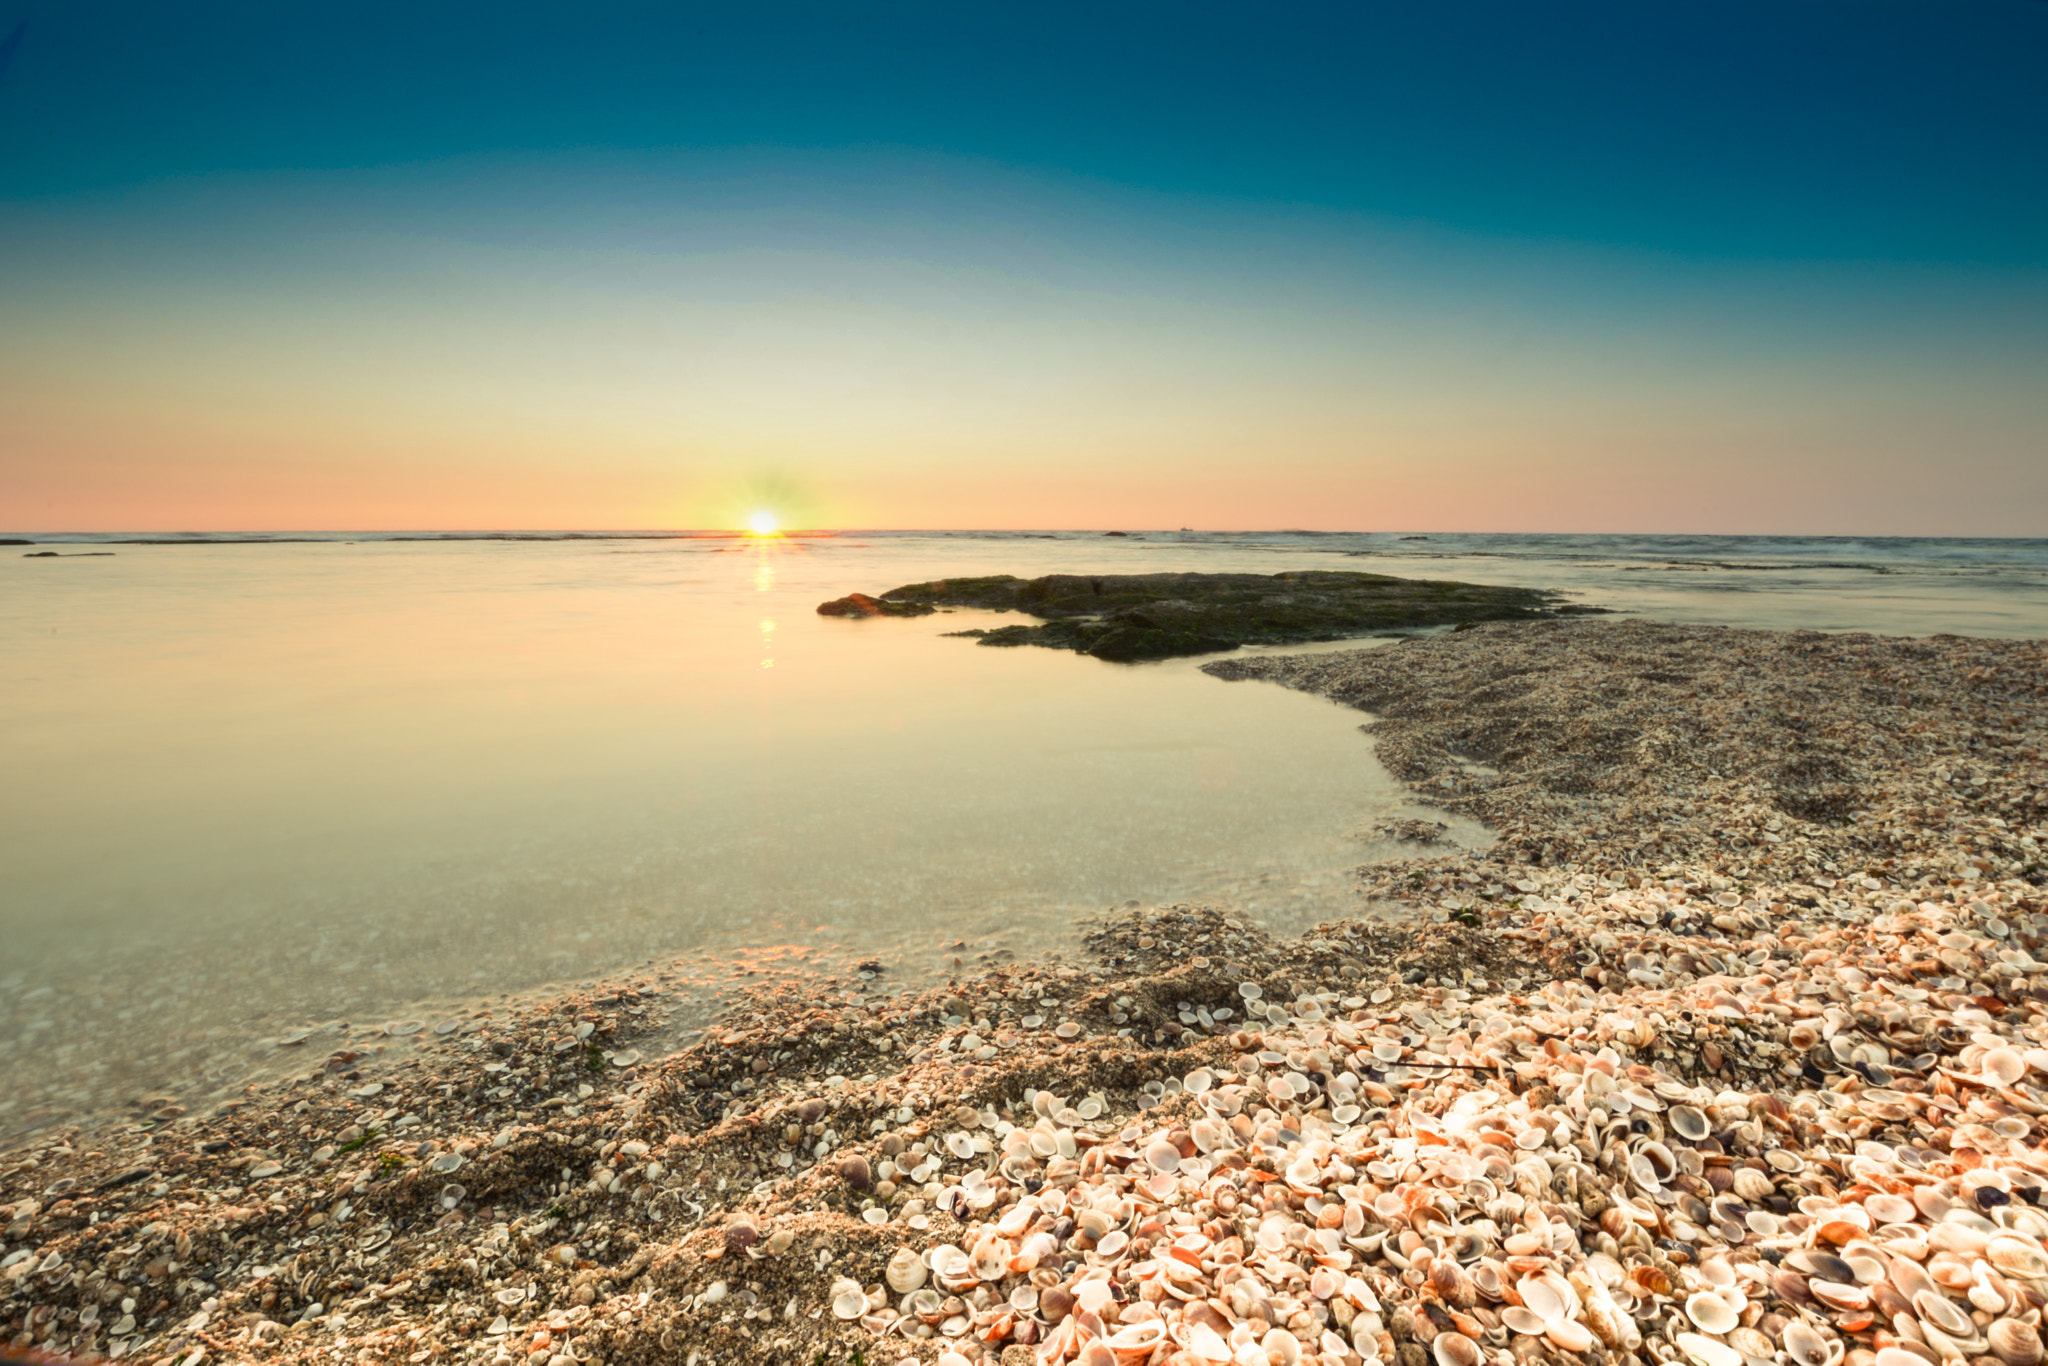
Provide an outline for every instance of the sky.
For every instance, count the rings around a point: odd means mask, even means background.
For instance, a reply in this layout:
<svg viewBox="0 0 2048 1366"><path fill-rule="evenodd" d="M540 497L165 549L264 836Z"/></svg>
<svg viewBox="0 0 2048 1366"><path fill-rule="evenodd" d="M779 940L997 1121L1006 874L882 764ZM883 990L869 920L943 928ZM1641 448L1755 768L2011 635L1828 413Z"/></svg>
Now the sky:
<svg viewBox="0 0 2048 1366"><path fill-rule="evenodd" d="M763 506L803 526L1756 532L2048 536L2048 2L1279 4L1275 5L326 4L0 0L0 530L736 527Z"/></svg>

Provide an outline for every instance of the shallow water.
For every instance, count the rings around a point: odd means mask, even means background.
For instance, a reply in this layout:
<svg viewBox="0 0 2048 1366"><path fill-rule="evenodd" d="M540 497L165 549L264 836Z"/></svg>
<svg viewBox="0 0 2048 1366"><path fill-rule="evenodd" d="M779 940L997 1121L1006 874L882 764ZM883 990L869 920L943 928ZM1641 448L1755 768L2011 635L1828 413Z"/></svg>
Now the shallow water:
<svg viewBox="0 0 2048 1366"><path fill-rule="evenodd" d="M1681 620L1913 633L2048 634L2048 542L1813 543L1575 538L886 534L792 539L316 540L304 543L140 545L118 538L36 538L98 558L0 558L0 725L17 777L0 799L0 1131L152 1090L217 1091L255 1064L256 1042L312 1020L375 1020L703 950L727 961L744 948L824 964L876 959L901 983L977 961L1069 944L1073 916L1129 900L1208 899L1287 932L1357 908L1346 870L1395 849L1360 836L1390 815L1425 815L1373 761L1356 713L1299 693L1215 682L1187 660L1126 667L1041 649L990 650L940 634L993 619L969 612L905 621L818 618L819 600L955 573L1343 567L1564 588L1581 600Z"/></svg>

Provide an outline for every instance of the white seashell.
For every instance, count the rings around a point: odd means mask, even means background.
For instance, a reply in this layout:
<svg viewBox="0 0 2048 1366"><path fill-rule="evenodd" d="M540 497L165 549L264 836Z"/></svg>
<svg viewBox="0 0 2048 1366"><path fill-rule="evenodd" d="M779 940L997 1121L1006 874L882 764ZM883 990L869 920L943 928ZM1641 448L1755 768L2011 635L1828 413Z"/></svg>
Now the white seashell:
<svg viewBox="0 0 2048 1366"><path fill-rule="evenodd" d="M1275 1366L1298 1366L1302 1356L1302 1345L1293 1333L1284 1328L1275 1328L1268 1331L1257 1345L1263 1361Z"/></svg>
<svg viewBox="0 0 2048 1366"><path fill-rule="evenodd" d="M2004 1274L2030 1280L2048 1280L2048 1257L2034 1241L2014 1233L2003 1233L1989 1239L1982 1248L1983 1255L1991 1265ZM1950 1225L1944 1224L1941 1229L1947 1229Z"/></svg>
<svg viewBox="0 0 2048 1366"><path fill-rule="evenodd" d="M1572 1319L1562 1319L1556 1322L1547 1324L1545 1337L1556 1346L1565 1351L1579 1353L1588 1352L1596 1339L1586 1326ZM1729 1366L1740 1366L1739 1359Z"/></svg>
<svg viewBox="0 0 2048 1366"><path fill-rule="evenodd" d="M1553 1326L1564 1321L1567 1316L1567 1307L1562 1297L1545 1281L1534 1278L1525 1278L1517 1284L1516 1289L1525 1307L1539 1317L1546 1326Z"/></svg>
<svg viewBox="0 0 2048 1366"><path fill-rule="evenodd" d="M1675 1133L1689 1141L1697 1141L1706 1137L1711 1130L1705 1114L1691 1105L1677 1105L1667 1113L1667 1121Z"/></svg>
<svg viewBox="0 0 2048 1366"><path fill-rule="evenodd" d="M1206 1323L1197 1321L1190 1325L1186 1343L1187 1351L1200 1362L1221 1363L1231 1360L1232 1351L1227 1342Z"/></svg>
<svg viewBox="0 0 2048 1366"><path fill-rule="evenodd" d="M1966 1338L1974 1334L1975 1328L1970 1317L1943 1294L1929 1289L1916 1295L1912 1302L1923 1323L1931 1323L1943 1332L1956 1337Z"/></svg>
<svg viewBox="0 0 2048 1366"><path fill-rule="evenodd" d="M1700 1366L1743 1366L1743 1358L1735 1348L1717 1340L1694 1333L1681 1333L1676 1335L1674 1342L1689 1358Z"/></svg>
<svg viewBox="0 0 2048 1366"><path fill-rule="evenodd" d="M1782 1343L1794 1366L1829 1366L1831 1355L1829 1341L1815 1328L1803 1320L1794 1320L1786 1326L1782 1339Z"/></svg>
<svg viewBox="0 0 2048 1366"><path fill-rule="evenodd" d="M1740 1322L1737 1310L1718 1294L1703 1291L1688 1297L1685 1306L1687 1316L1702 1332L1723 1337Z"/></svg>
<svg viewBox="0 0 2048 1366"><path fill-rule="evenodd" d="M1179 1170L1181 1159L1178 1148L1163 1139L1152 1142L1145 1150L1145 1159L1156 1171L1164 1173L1173 1173Z"/></svg>
<svg viewBox="0 0 2048 1366"><path fill-rule="evenodd" d="M928 1270L919 1254L909 1247L898 1248L886 1267L885 1278L890 1287L900 1295L905 1295L922 1287L928 1278Z"/></svg>

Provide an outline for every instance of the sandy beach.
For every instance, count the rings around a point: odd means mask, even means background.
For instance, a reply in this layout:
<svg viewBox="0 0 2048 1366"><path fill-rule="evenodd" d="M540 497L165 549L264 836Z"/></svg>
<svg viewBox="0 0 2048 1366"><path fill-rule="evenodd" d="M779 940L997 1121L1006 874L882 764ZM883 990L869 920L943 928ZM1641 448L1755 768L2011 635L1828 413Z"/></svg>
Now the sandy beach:
<svg viewBox="0 0 2048 1366"><path fill-rule="evenodd" d="M1038 958L897 996L871 971L736 989L718 1025L682 1051L652 1057L668 1004L652 973L438 1019L287 1041L303 1065L215 1111L49 1133L0 1156L0 1342L139 1361L870 1363L953 1361L1437 1366L1634 1361L1720 1366L2036 1366L2048 1289L2048 949L2042 949L2048 644L1564 621L1490 624L1380 649L1218 661L1218 677L1283 683L1363 708L1383 762L1436 808L1482 819L1499 838L1484 854L1433 847L1428 823L1411 823L1415 857L1361 869L1367 912L1282 941L1226 907L1144 906L1104 917L1076 959Z"/></svg>

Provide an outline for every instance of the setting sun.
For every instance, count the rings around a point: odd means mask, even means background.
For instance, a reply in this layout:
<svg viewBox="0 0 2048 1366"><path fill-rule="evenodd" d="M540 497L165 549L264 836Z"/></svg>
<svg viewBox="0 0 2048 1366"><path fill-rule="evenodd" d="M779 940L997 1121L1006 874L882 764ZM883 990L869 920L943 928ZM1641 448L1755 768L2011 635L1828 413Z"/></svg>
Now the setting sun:
<svg viewBox="0 0 2048 1366"><path fill-rule="evenodd" d="M778 529L777 519L774 513L766 510L753 512L749 520L749 527L752 534L759 536L773 535Z"/></svg>

